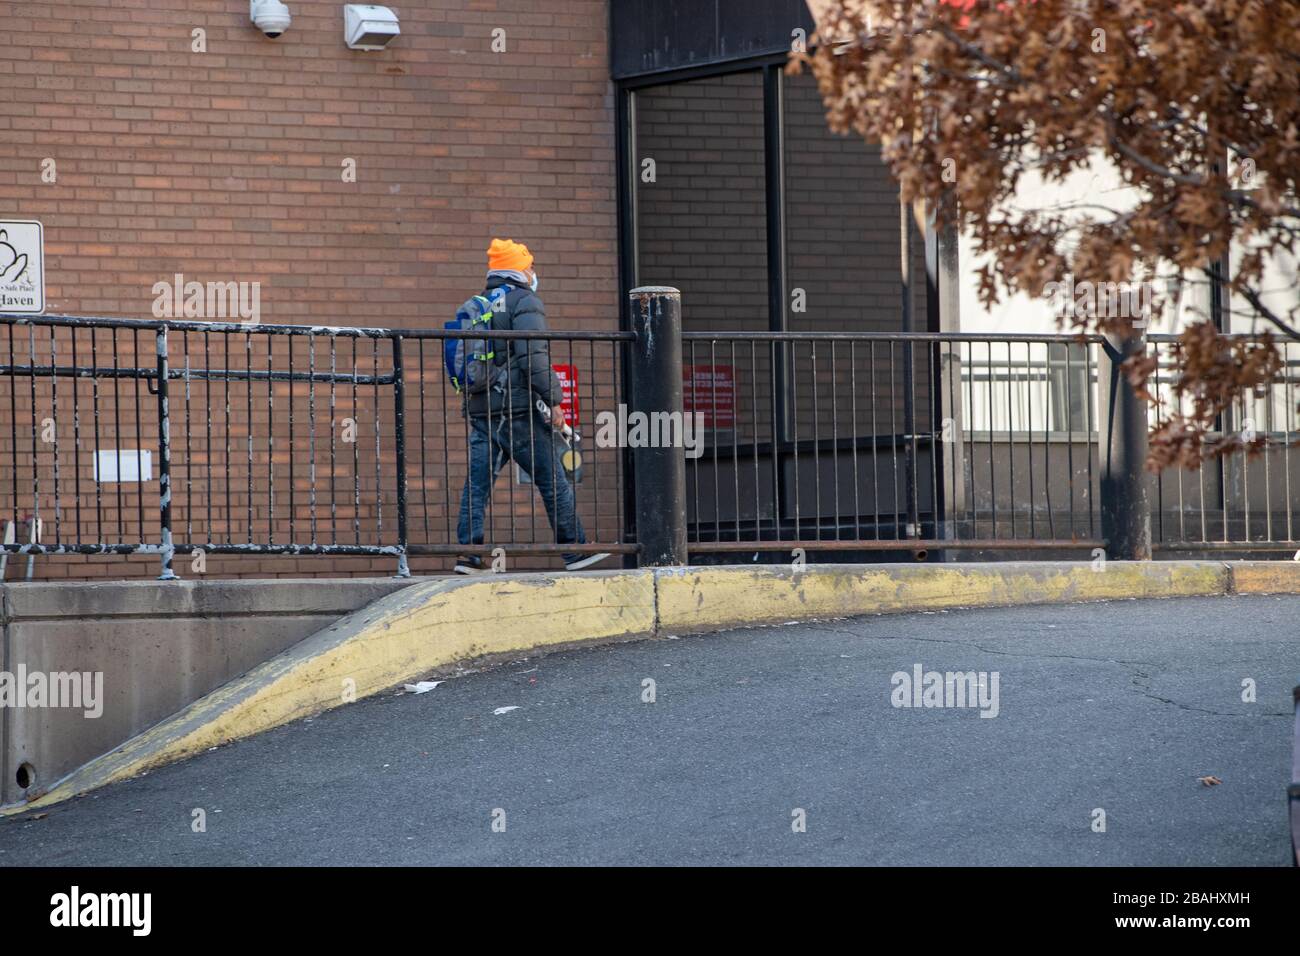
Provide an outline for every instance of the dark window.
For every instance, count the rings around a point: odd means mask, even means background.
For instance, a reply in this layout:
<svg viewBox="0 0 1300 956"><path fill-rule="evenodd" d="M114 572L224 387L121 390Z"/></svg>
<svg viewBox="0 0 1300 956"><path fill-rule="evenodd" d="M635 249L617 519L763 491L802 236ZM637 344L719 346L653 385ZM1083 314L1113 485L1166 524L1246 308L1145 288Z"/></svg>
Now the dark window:
<svg viewBox="0 0 1300 956"><path fill-rule="evenodd" d="M764 147L764 91L761 71L750 71L650 88L636 92L635 178L640 285L673 285L683 293L683 327L688 331L755 331L769 328Z"/></svg>
<svg viewBox="0 0 1300 956"><path fill-rule="evenodd" d="M807 74L785 78L785 218L788 328L792 331L901 332L900 251L900 206L897 186L892 180L878 145L868 144L856 135L843 136L830 132L815 80ZM918 241L913 260L913 274L924 278L923 254ZM915 302L923 329L924 295Z"/></svg>

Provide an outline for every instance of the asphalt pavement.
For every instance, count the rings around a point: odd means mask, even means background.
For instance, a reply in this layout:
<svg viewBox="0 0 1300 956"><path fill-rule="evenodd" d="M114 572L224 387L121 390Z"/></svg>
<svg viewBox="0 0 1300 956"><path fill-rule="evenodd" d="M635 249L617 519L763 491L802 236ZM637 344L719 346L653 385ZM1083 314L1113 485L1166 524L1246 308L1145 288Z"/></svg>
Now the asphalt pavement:
<svg viewBox="0 0 1300 956"><path fill-rule="evenodd" d="M578 649L466 672L423 694L389 693L222 748L35 814L0 821L0 865L855 864L912 865L1286 865L1289 851L1285 797L1291 746L1291 688L1300 681L1300 597L1241 596L919 613L809 622Z"/></svg>

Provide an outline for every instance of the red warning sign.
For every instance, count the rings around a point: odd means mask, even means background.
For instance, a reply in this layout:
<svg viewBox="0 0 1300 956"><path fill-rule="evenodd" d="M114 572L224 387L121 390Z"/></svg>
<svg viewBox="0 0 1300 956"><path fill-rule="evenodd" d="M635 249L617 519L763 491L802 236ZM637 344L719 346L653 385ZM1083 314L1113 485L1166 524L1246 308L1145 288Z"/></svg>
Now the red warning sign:
<svg viewBox="0 0 1300 956"><path fill-rule="evenodd" d="M580 427L580 408L577 370L575 366L566 364L553 365L553 369L560 381L562 395L561 408L568 423L575 428Z"/></svg>
<svg viewBox="0 0 1300 956"><path fill-rule="evenodd" d="M703 426L712 429L735 429L736 393L735 370L732 365L683 365L683 408L688 413L701 413Z"/></svg>

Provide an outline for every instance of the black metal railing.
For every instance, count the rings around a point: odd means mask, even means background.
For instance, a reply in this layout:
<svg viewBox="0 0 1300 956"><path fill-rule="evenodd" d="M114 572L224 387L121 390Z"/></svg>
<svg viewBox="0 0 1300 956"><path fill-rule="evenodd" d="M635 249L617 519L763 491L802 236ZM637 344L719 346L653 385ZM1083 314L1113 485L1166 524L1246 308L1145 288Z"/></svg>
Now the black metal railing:
<svg viewBox="0 0 1300 956"><path fill-rule="evenodd" d="M392 556L406 575L409 556L473 553L504 546L512 555L635 550L622 536L622 455L617 449L583 448L574 506L589 531L587 544L559 544L526 482L533 477L510 470L486 501L484 545L460 545L456 533L471 428L447 382L441 348L448 339L471 337L463 332L47 316L0 320L0 401L8 397L6 467L0 473L0 518L6 519L6 554L157 554L170 578L176 554L259 554ZM579 429L621 393L623 333L498 333L493 339L545 341L553 361L566 373L565 400ZM541 427L529 413L526 427Z"/></svg>
<svg viewBox="0 0 1300 956"><path fill-rule="evenodd" d="M753 551L756 544L836 550L882 550L1072 548L1098 547L1097 442L1094 426L1097 343L1072 336L957 334L779 333L684 333L683 408L701 424L701 454L687 463L689 538L694 550Z"/></svg>
<svg viewBox="0 0 1300 956"><path fill-rule="evenodd" d="M181 554L388 556L407 574L411 556L617 552L654 564L751 551L907 552L1106 552L1131 557L1147 552L1294 551L1300 473L1292 475L1299 355L1284 344L1285 373L1270 389L1244 397L1222 423L1223 430L1248 429L1265 439L1262 455L1232 455L1193 472L1171 470L1151 479L1137 466L1148 426L1171 412L1175 337L1154 335L1127 345L1157 356L1156 406L1122 406L1121 350L1097 337L1015 334L680 332L680 300L672 290L634 291L633 332L494 333L494 339L546 341L550 360L566 381L566 406L581 435L573 507L588 532L586 544L558 542L529 474L506 462L486 505L482 543L462 545L461 499L470 461L471 427L442 367L443 345L458 332L53 316L0 319L0 554L157 554L168 577ZM1125 527L1149 518L1149 536Z"/></svg>
<svg viewBox="0 0 1300 956"><path fill-rule="evenodd" d="M1208 462L1194 471L1168 469L1155 477L1152 534L1156 551L1296 552L1300 547L1300 524L1295 517L1300 497L1300 451L1291 452L1300 434L1296 403L1300 396L1300 343L1285 341L1276 343L1282 358L1282 372L1269 386L1254 393L1240 395L1206 440L1213 443L1231 432L1260 445L1256 454L1236 453ZM1178 398L1174 391L1179 343L1176 335L1148 335L1148 351L1158 362L1151 389L1159 401L1151 406L1149 422L1154 427L1179 410L1188 411L1189 397Z"/></svg>

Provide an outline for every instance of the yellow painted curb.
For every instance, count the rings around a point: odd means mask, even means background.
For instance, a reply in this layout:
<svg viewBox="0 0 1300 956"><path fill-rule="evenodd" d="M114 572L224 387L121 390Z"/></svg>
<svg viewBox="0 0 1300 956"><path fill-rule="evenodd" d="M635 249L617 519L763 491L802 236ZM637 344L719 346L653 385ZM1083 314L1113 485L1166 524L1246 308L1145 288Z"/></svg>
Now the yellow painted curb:
<svg viewBox="0 0 1300 956"><path fill-rule="evenodd" d="M912 610L1135 598L1217 595L1227 593L1229 576L1224 564L1204 562L1111 562L1103 563L995 563L976 565L816 565L797 571L789 567L721 568L694 567L657 571L657 605L661 631L705 631L748 624L778 622L818 616L835 617Z"/></svg>
<svg viewBox="0 0 1300 956"><path fill-rule="evenodd" d="M1232 588L1235 593L1246 594L1289 594L1300 593L1300 563L1292 561L1243 561L1230 564L1232 576Z"/></svg>
<svg viewBox="0 0 1300 956"><path fill-rule="evenodd" d="M650 635L654 630L654 583L651 571L627 571L553 577L540 574L440 580L412 586L382 598L197 701L179 713L74 772L37 799L0 811L9 814L51 804L217 746L374 694L445 665L489 655L585 641Z"/></svg>

